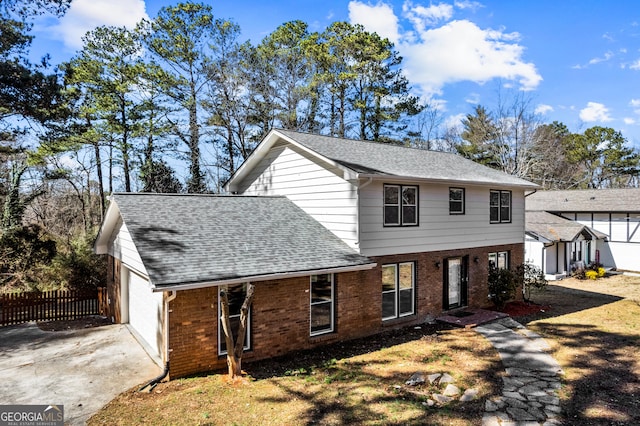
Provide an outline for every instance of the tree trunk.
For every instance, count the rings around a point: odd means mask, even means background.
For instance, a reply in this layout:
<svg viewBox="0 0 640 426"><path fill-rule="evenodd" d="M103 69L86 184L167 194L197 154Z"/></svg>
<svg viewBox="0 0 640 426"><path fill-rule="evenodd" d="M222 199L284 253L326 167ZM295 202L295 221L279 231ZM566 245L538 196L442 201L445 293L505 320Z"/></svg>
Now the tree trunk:
<svg viewBox="0 0 640 426"><path fill-rule="evenodd" d="M221 308L222 314L220 318L223 328L227 350L228 375L232 379L242 376L241 362L244 349L244 342L246 331L247 322L249 310L252 302L255 288L254 284L248 282L245 298L241 309L240 320L240 324L238 332L238 336L234 339L233 332L231 328L229 305L227 292L224 290L220 292L221 300Z"/></svg>

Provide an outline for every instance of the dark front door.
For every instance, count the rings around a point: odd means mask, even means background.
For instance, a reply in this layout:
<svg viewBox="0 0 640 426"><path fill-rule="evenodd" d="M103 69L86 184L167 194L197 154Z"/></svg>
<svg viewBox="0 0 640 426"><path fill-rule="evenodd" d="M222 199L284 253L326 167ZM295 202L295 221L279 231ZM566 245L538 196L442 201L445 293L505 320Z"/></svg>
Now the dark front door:
<svg viewBox="0 0 640 426"><path fill-rule="evenodd" d="M467 286L468 278L467 273L468 257L456 257L445 259L443 302L443 308L446 310L467 306L468 300L467 291Z"/></svg>

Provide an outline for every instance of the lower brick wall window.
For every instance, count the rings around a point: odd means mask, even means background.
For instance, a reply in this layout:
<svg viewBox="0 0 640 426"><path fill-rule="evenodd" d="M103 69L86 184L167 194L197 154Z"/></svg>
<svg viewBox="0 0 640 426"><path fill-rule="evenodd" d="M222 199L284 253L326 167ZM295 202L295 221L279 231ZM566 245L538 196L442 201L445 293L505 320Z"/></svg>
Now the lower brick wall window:
<svg viewBox="0 0 640 426"><path fill-rule="evenodd" d="M389 320L405 316L414 314L415 310L415 262L404 262L395 264L386 264L382 266L382 320Z"/></svg>
<svg viewBox="0 0 640 426"><path fill-rule="evenodd" d="M311 275L310 290L310 335L313 336L333 332L334 328L334 278L333 274Z"/></svg>
<svg viewBox="0 0 640 426"><path fill-rule="evenodd" d="M223 286L218 288L218 347L218 351L219 355L227 355L227 350L226 341L221 318L222 313L221 298L220 293L224 288L227 292L227 296L229 301L230 321L234 339L236 340L240 324L240 311L246 295L246 284ZM244 351L250 349L251 315L251 309L249 309L249 314L247 320L247 327L245 337Z"/></svg>
<svg viewBox="0 0 640 426"><path fill-rule="evenodd" d="M489 259L489 266L492 268L505 269L509 269L509 259L510 255L509 251L505 251L501 252L497 252L489 253L488 257Z"/></svg>

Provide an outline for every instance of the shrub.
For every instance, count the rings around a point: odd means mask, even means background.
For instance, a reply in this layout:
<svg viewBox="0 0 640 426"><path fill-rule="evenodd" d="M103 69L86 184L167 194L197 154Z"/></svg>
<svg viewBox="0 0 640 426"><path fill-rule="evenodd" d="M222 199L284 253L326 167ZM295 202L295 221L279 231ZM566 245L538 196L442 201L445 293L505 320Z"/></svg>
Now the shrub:
<svg viewBox="0 0 640 426"><path fill-rule="evenodd" d="M605 276L606 272L605 268L601 267L598 267L597 270L598 278L601 278Z"/></svg>
<svg viewBox="0 0 640 426"><path fill-rule="evenodd" d="M545 289L548 283L541 269L534 265L528 264L521 264L516 269L516 278L517 282L522 288L523 298L527 301L531 301L531 291L541 291Z"/></svg>
<svg viewBox="0 0 640 426"><path fill-rule="evenodd" d="M514 276L513 272L507 269L502 269L491 267L489 270L488 280L489 294L489 298L491 299L498 309L502 309L508 301L514 298L518 284Z"/></svg>
<svg viewBox="0 0 640 426"><path fill-rule="evenodd" d="M595 280L598 278L598 271L596 271L589 269L591 270L586 270L584 274L586 279Z"/></svg>

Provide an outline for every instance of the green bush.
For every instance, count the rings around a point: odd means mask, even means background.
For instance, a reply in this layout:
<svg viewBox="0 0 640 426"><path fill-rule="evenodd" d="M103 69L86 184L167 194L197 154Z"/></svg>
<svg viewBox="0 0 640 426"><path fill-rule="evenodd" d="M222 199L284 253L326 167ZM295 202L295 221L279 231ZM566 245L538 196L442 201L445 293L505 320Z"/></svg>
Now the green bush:
<svg viewBox="0 0 640 426"><path fill-rule="evenodd" d="M502 269L491 267L489 270L488 281L489 293L489 297L498 309L502 309L508 301L515 297L517 286L518 284L513 272L507 269Z"/></svg>

